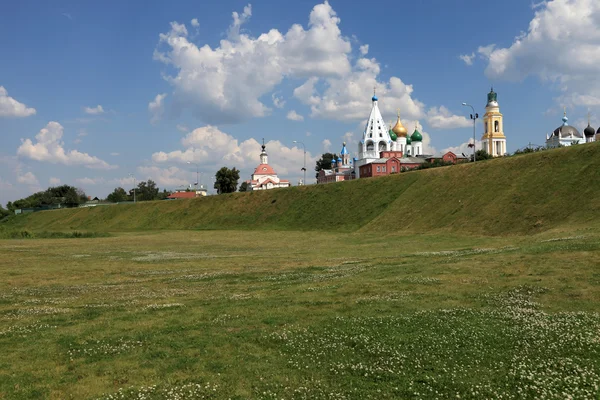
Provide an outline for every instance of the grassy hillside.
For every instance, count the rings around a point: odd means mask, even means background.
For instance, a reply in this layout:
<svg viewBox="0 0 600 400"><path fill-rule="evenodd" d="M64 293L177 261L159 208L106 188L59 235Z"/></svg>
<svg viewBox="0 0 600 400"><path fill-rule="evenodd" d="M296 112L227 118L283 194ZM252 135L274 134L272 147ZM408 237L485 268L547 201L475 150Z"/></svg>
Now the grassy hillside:
<svg viewBox="0 0 600 400"><path fill-rule="evenodd" d="M6 228L55 231L68 230L118 231L165 229L272 229L383 232L423 232L433 230L448 230L486 235L531 233L558 227L564 224L589 224L600 215L600 182L597 177L600 170L600 142L531 154L470 164L405 173L388 177L260 192L215 196L200 199L154 202L80 209L47 211L12 218Z"/></svg>

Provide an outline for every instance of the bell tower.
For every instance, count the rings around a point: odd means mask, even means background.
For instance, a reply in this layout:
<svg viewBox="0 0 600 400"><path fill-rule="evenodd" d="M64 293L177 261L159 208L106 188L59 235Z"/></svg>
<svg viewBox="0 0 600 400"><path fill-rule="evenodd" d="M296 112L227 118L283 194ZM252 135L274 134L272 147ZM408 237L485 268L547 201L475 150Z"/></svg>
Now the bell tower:
<svg viewBox="0 0 600 400"><path fill-rule="evenodd" d="M506 138L503 131L503 116L499 110L499 105L497 101L497 93L494 93L493 86L489 94L488 92L487 99L486 112L483 118L484 126L484 134L482 137L482 147L486 152L494 157L501 156L507 153L506 146Z"/></svg>

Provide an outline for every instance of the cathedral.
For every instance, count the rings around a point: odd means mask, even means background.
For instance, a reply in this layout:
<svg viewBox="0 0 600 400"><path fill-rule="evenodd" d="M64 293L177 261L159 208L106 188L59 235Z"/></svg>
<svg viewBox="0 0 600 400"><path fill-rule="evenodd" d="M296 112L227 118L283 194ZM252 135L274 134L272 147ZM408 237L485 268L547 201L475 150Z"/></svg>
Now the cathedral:
<svg viewBox="0 0 600 400"><path fill-rule="evenodd" d="M290 182L287 180L280 179L273 168L268 163L268 157L263 138L262 150L260 154L260 163L256 168L251 177L251 181L246 181L249 186L249 189L253 191L258 190L266 190L270 189L290 187Z"/></svg>
<svg viewBox="0 0 600 400"><path fill-rule="evenodd" d="M590 124L590 117L588 113L588 125L584 130L582 135L575 127L568 124L568 119L565 108L564 114L562 119L563 123L551 133L546 136L546 148L552 148L570 146L576 144L581 144L593 142L600 139L600 127L597 132Z"/></svg>
<svg viewBox="0 0 600 400"><path fill-rule="evenodd" d="M363 137L358 144L358 155L353 164L355 179L366 175L373 176L371 172L390 173L397 173L403 168L413 168L425 162L423 155L422 134L416 129L410 136L401 121L398 109L397 121L394 127L388 130L378 106L378 98L375 93L372 98L372 108L363 133ZM375 167L374 166L364 167L371 164L382 164Z"/></svg>

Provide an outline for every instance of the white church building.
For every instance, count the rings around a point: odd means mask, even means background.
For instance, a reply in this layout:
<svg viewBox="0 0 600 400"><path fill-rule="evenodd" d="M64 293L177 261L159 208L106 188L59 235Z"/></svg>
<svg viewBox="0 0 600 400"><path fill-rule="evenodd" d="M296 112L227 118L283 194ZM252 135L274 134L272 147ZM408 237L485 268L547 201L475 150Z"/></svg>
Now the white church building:
<svg viewBox="0 0 600 400"><path fill-rule="evenodd" d="M262 150L260 154L260 164L255 169L250 181L247 181L250 190L266 190L280 188L290 187L290 183L289 180L280 179L273 168L268 163L268 157L263 138Z"/></svg>

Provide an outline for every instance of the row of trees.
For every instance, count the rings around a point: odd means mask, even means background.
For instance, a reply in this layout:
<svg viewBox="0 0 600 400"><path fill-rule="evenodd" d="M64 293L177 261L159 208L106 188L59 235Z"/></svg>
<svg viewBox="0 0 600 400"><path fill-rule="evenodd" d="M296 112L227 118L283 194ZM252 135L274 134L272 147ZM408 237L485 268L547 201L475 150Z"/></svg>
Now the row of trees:
<svg viewBox="0 0 600 400"><path fill-rule="evenodd" d="M13 212L17 209L49 207L53 206L76 207L88 200L85 192L81 189L66 185L62 185L55 187L51 187L45 190L33 194L25 198L10 202L7 203L7 209Z"/></svg>
<svg viewBox="0 0 600 400"><path fill-rule="evenodd" d="M143 201L162 200L168 197L172 193L165 189L161 192L157 185L153 180L149 179L148 181L142 181L138 183L134 193L133 189L128 192L120 186L116 188L107 196L106 200L110 202L120 202L133 201L135 196L135 201Z"/></svg>

